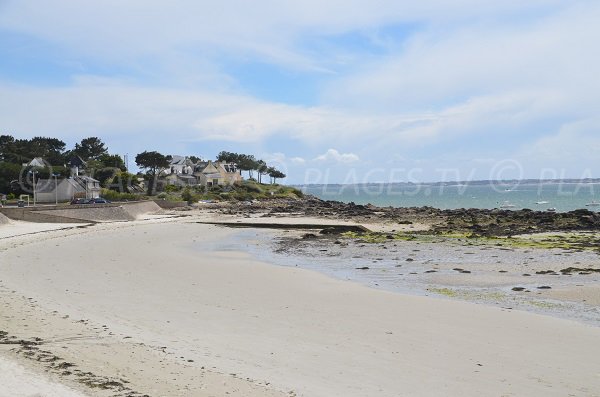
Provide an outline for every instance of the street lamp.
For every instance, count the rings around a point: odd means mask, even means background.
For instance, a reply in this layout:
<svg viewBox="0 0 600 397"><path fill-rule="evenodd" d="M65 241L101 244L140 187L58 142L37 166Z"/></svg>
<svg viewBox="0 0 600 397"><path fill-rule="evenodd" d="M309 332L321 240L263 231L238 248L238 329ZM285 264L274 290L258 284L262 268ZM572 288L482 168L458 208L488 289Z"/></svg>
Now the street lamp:
<svg viewBox="0 0 600 397"><path fill-rule="evenodd" d="M58 174L52 174L53 178L54 176L55 184L55 205L58 206L58 196L57 181L57 177L60 175Z"/></svg>
<svg viewBox="0 0 600 397"><path fill-rule="evenodd" d="M35 176L38 172L39 171L31 170L30 169L29 173L32 174L33 182L33 207L37 206L36 205L36 181Z"/></svg>

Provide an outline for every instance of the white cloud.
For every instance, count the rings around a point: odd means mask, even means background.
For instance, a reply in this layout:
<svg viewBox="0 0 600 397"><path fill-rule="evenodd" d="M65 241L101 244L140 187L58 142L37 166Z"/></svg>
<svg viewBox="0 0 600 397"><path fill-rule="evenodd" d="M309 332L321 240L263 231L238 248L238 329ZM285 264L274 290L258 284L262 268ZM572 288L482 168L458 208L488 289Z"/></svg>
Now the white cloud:
<svg viewBox="0 0 600 397"><path fill-rule="evenodd" d="M477 96L500 95L510 94L514 90L560 91L572 94L574 100L580 93L598 92L599 84L593 76L600 64L600 54L594 50L600 34L600 4L588 2L575 2L573 7L544 18L539 18L526 24L512 24L492 22L488 25L468 24L456 29L428 30L412 36L402 51L361 64L354 73L342 76L336 81L331 82L324 93L323 100L337 106L392 112L402 109L435 109Z"/></svg>
<svg viewBox="0 0 600 397"><path fill-rule="evenodd" d="M241 143L259 143L274 135L281 135L299 140L307 144L324 144L335 143L340 136L360 138L372 134L384 135L429 119L429 114L421 117L362 115L348 112L343 109L295 106L266 102L247 96L228 94L217 94L210 91L157 88L147 88L112 80L107 81L87 78L70 87L35 87L0 83L0 117L3 121L2 128L22 136L50 133L65 137L79 137L83 134L100 134L107 137L140 141L139 136L144 136L144 143L152 142L160 143L160 139L183 142L217 140Z"/></svg>
<svg viewBox="0 0 600 397"><path fill-rule="evenodd" d="M465 0L450 2L439 0L406 1L382 0L375 4L359 0L311 0L278 2L273 0L252 1L232 0L211 3L188 0L180 0L167 4L161 1L139 0L107 0L100 2L84 2L77 0L56 0L45 7L35 0L14 0L5 2L0 17L0 27L21 32L47 40L64 48L102 59L129 59L162 53L166 59L174 54L197 51L204 54L225 51L244 57L249 54L257 55L263 59L298 68L323 68L323 54L315 54L299 45L304 35L315 36L334 35L357 30L363 31L397 23L434 22L444 24L481 18L509 16L542 8L552 8L566 2L558 0L529 0L526 4L516 0L488 3L484 7L479 0Z"/></svg>
<svg viewBox="0 0 600 397"><path fill-rule="evenodd" d="M324 154L318 156L314 159L315 161L324 162L347 163L351 163L356 162L360 160L356 154L352 153L341 153L335 149L328 149Z"/></svg>
<svg viewBox="0 0 600 397"><path fill-rule="evenodd" d="M579 163L583 161L593 165L597 161L600 150L600 116L590 118L566 124L556 133L543 136L530 145L521 148L515 152L515 156L525 161L538 163L546 168L551 167L562 167Z"/></svg>

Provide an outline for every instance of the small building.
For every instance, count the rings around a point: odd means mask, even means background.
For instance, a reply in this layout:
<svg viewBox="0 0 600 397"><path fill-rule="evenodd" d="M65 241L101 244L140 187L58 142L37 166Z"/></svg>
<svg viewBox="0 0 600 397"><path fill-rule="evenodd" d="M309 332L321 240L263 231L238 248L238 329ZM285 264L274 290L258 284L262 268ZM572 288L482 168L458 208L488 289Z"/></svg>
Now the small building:
<svg viewBox="0 0 600 397"><path fill-rule="evenodd" d="M76 177L57 179L40 179L36 181L36 201L42 203L51 203L57 201L62 202L71 200L77 197L90 199L100 197L101 189L99 181L86 176L76 176Z"/></svg>

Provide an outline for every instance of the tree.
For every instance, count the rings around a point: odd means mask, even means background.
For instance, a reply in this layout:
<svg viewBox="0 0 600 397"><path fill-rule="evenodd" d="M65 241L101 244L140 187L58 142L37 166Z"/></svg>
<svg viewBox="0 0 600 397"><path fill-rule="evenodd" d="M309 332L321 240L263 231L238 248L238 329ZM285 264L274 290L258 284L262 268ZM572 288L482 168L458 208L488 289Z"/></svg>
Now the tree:
<svg viewBox="0 0 600 397"><path fill-rule="evenodd" d="M19 186L20 188L19 180L21 176L22 166L18 164L0 161L0 192L5 194L15 190L20 191Z"/></svg>
<svg viewBox="0 0 600 397"><path fill-rule="evenodd" d="M217 161L221 162L230 163L237 163L239 159L240 155L239 154L225 151L221 151L217 156Z"/></svg>
<svg viewBox="0 0 600 397"><path fill-rule="evenodd" d="M249 178L253 178L253 171L258 168L258 162L253 155L239 154L236 165L239 169L244 171L248 171Z"/></svg>
<svg viewBox="0 0 600 397"><path fill-rule="evenodd" d="M258 160L257 165L258 165L257 169L258 177L258 182L261 183L262 183L262 175L264 175L268 173L268 171L269 167L267 166L266 162L262 160Z"/></svg>
<svg viewBox="0 0 600 397"><path fill-rule="evenodd" d="M200 160L201 162L201 158L193 155L189 156L188 155L188 159L191 161L195 164L199 162Z"/></svg>
<svg viewBox="0 0 600 397"><path fill-rule="evenodd" d="M0 135L0 161L11 162L11 158L14 152L15 146L15 140L13 136L7 135Z"/></svg>
<svg viewBox="0 0 600 397"><path fill-rule="evenodd" d="M273 182L270 183L275 184L277 179L285 178L286 176L287 175L273 167L269 167L268 171L268 175L271 177L272 181Z"/></svg>
<svg viewBox="0 0 600 397"><path fill-rule="evenodd" d="M136 156L135 161L138 166L146 171L146 175L148 182L148 195L152 195L157 182L158 175L167 168L170 166L167 157L155 151L147 152L149 151L144 151Z"/></svg>
<svg viewBox="0 0 600 397"><path fill-rule="evenodd" d="M116 191L120 193L130 193L135 190L134 186L137 187L137 176L124 171L117 171L112 177L112 179L106 183L106 188Z"/></svg>
<svg viewBox="0 0 600 397"><path fill-rule="evenodd" d="M32 158L39 157L44 158L49 163L53 165L60 165L64 164L64 153L66 145L65 142L55 138L41 137L34 137L27 144L28 155Z"/></svg>
<svg viewBox="0 0 600 397"><path fill-rule="evenodd" d="M118 155L113 155L106 153L101 155L100 155L97 160L105 167L110 168L108 167L117 168L121 171L126 171L126 167L124 161L122 157Z"/></svg>
<svg viewBox="0 0 600 397"><path fill-rule="evenodd" d="M0 138L0 160L16 164L21 164L26 163L37 157L41 157L49 163L53 165L63 165L65 160L64 153L66 144L59 139L46 137L35 137L30 140L26 139L19 139L15 140L11 135L2 135Z"/></svg>
<svg viewBox="0 0 600 397"><path fill-rule="evenodd" d="M103 155L107 154L108 151L104 144L99 138L95 137L90 137L84 139L79 143L75 145L75 148L72 153L80 156L84 161L93 160L97 160Z"/></svg>

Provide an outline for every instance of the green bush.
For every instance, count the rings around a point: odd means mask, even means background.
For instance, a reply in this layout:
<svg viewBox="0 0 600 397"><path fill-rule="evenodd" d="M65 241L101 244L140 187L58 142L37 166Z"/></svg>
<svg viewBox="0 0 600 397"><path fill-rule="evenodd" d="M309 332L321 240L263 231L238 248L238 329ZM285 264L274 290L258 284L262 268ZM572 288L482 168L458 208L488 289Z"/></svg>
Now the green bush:
<svg viewBox="0 0 600 397"><path fill-rule="evenodd" d="M136 200L140 200L142 197L138 195L129 193L121 193L113 190L107 189L102 189L101 193L103 197L109 200L113 201Z"/></svg>
<svg viewBox="0 0 600 397"><path fill-rule="evenodd" d="M181 191L182 189L182 187L181 186L173 185L167 185L166 187L165 185L164 191L168 193Z"/></svg>

